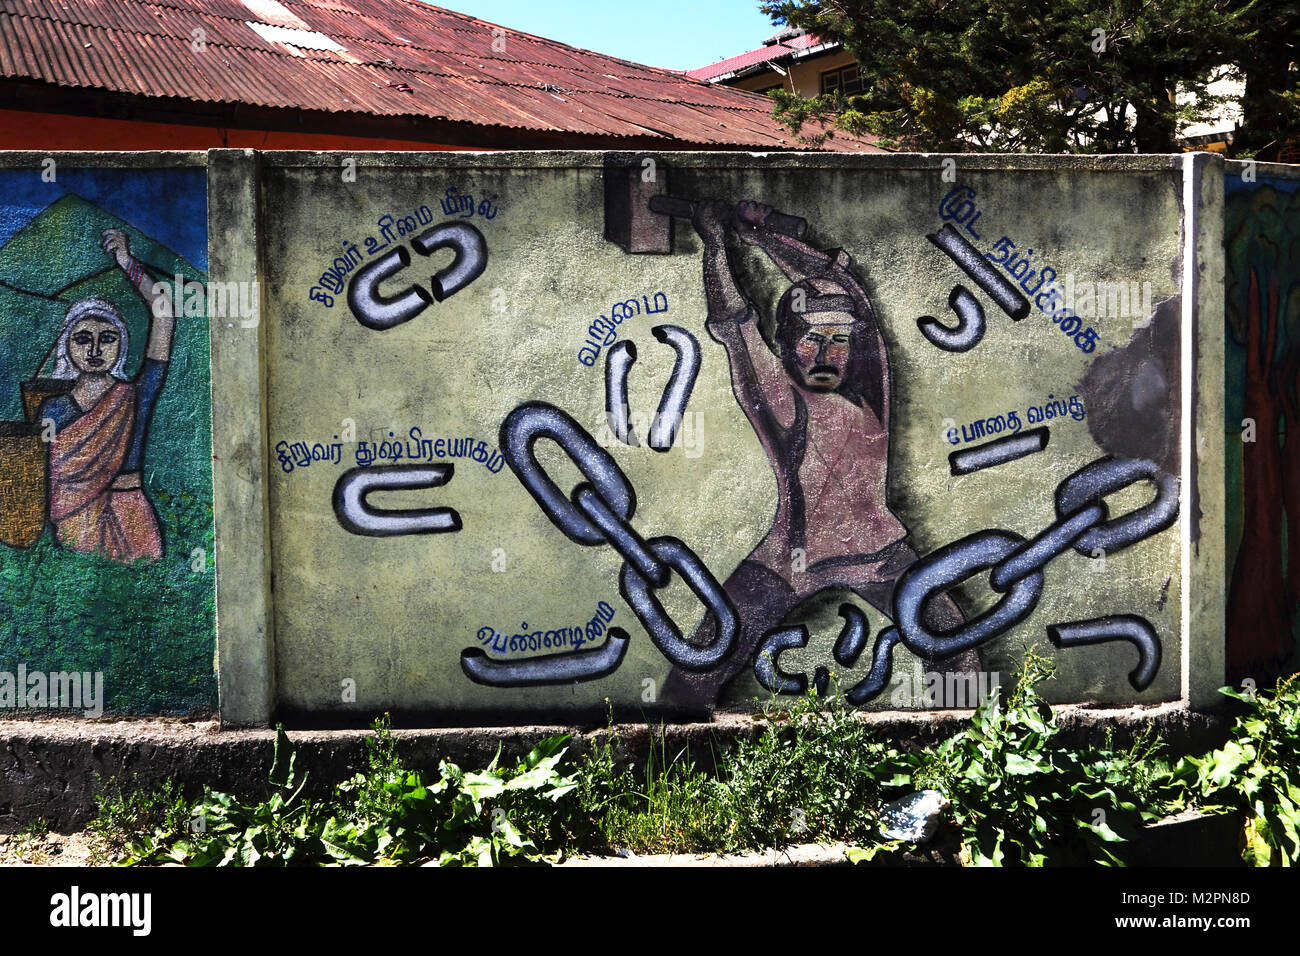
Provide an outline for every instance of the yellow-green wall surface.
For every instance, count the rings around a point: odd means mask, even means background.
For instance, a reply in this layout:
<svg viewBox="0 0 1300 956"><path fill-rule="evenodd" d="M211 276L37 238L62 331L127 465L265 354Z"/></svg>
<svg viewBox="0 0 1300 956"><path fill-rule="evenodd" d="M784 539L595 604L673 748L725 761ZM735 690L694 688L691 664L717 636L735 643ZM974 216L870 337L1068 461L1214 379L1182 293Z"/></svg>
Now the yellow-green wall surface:
<svg viewBox="0 0 1300 956"><path fill-rule="evenodd" d="M1148 461L1180 498L1176 521L1117 551L1089 558L1070 548L1044 566L1042 591L1024 620L979 644L979 668L996 684L1035 643L1057 658L1051 700L1111 703L1185 701L1223 676L1198 667L1194 641L1222 641L1221 605L1206 604L1207 623L1188 620L1188 581L1217 562L1222 589L1222 505L1217 532L1186 506L1197 475L1191 433L1222 427L1222 395L1201 397L1187 363L1214 352L1215 337L1197 324L1223 269L1195 214L1204 167L1183 156L1084 161L1059 157L855 157L597 154L302 154L217 151L210 165L238 196L213 202L211 242L252 241L255 253L213 254L213 280L260 282L261 322L214 324L213 361L222 708L240 721L264 719L267 711L358 717L390 709L455 721L600 713L607 698L625 711L664 712L663 685L672 667L619 591L621 559L611 546L581 546L561 533L498 452L503 420L526 402L563 409L606 450L636 492L633 526L642 538L679 538L723 584L767 535L780 505L775 467L735 395L726 347L706 329L705 246L689 219L674 219L670 252L629 252L605 233L620 196L652 233L667 221L643 208L649 194L719 203L719 215L746 200L805 221L808 248L844 252L872 308L889 360L886 501L844 494L845 509L893 514L920 556L987 528L1033 537L1056 520L1055 494L1064 479L1103 457ZM810 679L824 666L844 691L863 681L891 616L844 587L802 599L778 625L807 624L809 642L778 655L779 671ZM416 253L411 240L450 221L474 226L487 248L484 271L461 289L390 328L366 327L350 307L348 289L367 266L401 246L411 264L378 285L381 299L430 282L453 252ZM452 463L455 475L437 487L372 493L371 510L454 508L461 526L452 532L374 536L349 532L333 505L340 479L393 439L404 454L368 466ZM627 632L627 653L607 677L539 686L494 686L470 680L461 656L499 662L600 650L613 628ZM677 356L651 329L677 325L698 339L701 361L674 448L652 450L646 433ZM1048 626L1117 615L1140 616L1159 638L1160 668L1141 691L1129 683L1139 652L1126 640L1054 649ZM734 223L726 229L731 274L759 315L771 361L777 301L791 284ZM615 340L636 347L626 392L640 447L620 442L606 423L606 362L615 344L582 353L593 326L630 299ZM982 443L972 424L1017 413L1021 429L1049 428L1046 448L1002 464L955 476L948 456ZM1026 291L1029 315L1015 321L927 236L953 226L996 272ZM948 298L960 284L982 305L987 330L969 351L945 351L921 334L920 316L956 323ZM865 708L927 707L923 661L905 642L896 645L886 687ZM677 575L657 596L688 640L704 611ZM1061 303L1045 299L1044 267L1072 289L1082 329L1096 329L1095 343L1061 331ZM866 615L867 641L851 666L834 659L845 601ZM999 598L981 572L950 592L966 621L977 621ZM768 694L748 659L716 704L735 711ZM1124 315L1090 314L1082 296L1099 282L1137 290ZM536 456L566 496L582 476L553 441L538 441ZM575 651L508 639L589 625L601 633ZM1107 497L1111 518L1142 508L1156 493L1152 480ZM843 484L876 453L851 441L836 450ZM469 456L455 458L450 442L411 460L413 428L423 439L473 442ZM1072 413L1033 423L1028 410L1077 399ZM1031 270L997 265L1004 236ZM265 683L253 692L232 683L236 663ZM244 549L243 565L223 576L222 549ZM821 539L835 538L835 523L820 511Z"/></svg>

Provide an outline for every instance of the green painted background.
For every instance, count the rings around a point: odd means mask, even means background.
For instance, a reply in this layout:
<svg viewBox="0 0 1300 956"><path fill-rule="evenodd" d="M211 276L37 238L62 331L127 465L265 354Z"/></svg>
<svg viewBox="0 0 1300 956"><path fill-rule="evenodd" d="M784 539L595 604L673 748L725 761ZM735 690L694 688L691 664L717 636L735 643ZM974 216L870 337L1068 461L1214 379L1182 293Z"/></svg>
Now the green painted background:
<svg viewBox="0 0 1300 956"><path fill-rule="evenodd" d="M211 426L208 325L205 305L199 315L178 315L172 360L152 418L142 471L146 492L159 514L166 549L162 561L133 567L59 547L51 530L26 552L0 546L0 668L13 673L21 662L30 670L103 671L107 713L172 714L212 711L216 705ZM146 306L121 273L99 247L99 235L106 227L126 230L133 254L168 284L178 273L187 282L207 282L205 273L149 235L152 222L142 199L138 219L124 220L73 194L54 201L0 249L0 419L22 420L19 382L31 377L60 330L69 305L94 294L114 302L128 324L130 352L124 373L133 376L143 358L148 318ZM109 170L90 173L117 179L127 200L143 177L169 183L177 200L167 214L182 215L193 208L192 195L180 202L179 191L198 189L197 215L178 228L204 232L202 170ZM3 175L39 177L40 169ZM0 194L0 206L12 197Z"/></svg>

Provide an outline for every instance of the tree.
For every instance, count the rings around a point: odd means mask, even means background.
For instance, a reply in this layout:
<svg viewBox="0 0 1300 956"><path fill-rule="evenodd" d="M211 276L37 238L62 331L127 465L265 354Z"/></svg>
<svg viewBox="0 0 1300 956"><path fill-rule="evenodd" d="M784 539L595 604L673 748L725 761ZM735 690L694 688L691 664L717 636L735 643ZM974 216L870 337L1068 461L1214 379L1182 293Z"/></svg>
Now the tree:
<svg viewBox="0 0 1300 956"><path fill-rule="evenodd" d="M1300 72L1296 67L1300 60L1300 0L1255 0L1245 13L1250 25L1249 48L1243 51L1239 61L1246 88L1241 102L1243 135L1234 145L1240 155L1259 155L1271 158L1288 141L1300 138Z"/></svg>
<svg viewBox="0 0 1300 956"><path fill-rule="evenodd" d="M1300 532L1300 486L1300 342L1300 192L1284 193L1262 184L1254 189L1237 191L1228 197L1225 210L1226 308L1229 334L1236 347L1229 350L1230 360L1244 365L1242 413L1255 428L1242 436L1240 477L1243 508L1242 538L1231 574L1227 610L1226 670L1230 681L1252 676L1261 686L1294 651L1293 623L1300 608Z"/></svg>
<svg viewBox="0 0 1300 956"><path fill-rule="evenodd" d="M874 133L889 147L921 151L1177 152L1179 124L1209 117L1223 103L1207 89L1224 65L1234 63L1260 25L1260 4L1291 4L1298 0L943 0L766 0L760 7L775 20L839 43L858 60L861 75L875 84L862 95L846 98L831 93L811 99L774 91L775 112L798 136L804 122L826 118L850 134ZM1192 94L1197 102L1180 108L1174 100L1180 91Z"/></svg>

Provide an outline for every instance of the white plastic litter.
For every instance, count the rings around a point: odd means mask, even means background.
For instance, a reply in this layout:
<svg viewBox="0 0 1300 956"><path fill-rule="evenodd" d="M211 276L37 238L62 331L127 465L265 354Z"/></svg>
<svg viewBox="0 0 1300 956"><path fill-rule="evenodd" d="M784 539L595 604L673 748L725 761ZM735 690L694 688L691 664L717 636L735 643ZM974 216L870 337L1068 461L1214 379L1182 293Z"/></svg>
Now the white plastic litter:
<svg viewBox="0 0 1300 956"><path fill-rule="evenodd" d="M885 805L881 810L882 834L886 839L906 841L917 844L924 843L933 837L942 821L944 812L951 806L951 802L939 792L932 790L913 793Z"/></svg>

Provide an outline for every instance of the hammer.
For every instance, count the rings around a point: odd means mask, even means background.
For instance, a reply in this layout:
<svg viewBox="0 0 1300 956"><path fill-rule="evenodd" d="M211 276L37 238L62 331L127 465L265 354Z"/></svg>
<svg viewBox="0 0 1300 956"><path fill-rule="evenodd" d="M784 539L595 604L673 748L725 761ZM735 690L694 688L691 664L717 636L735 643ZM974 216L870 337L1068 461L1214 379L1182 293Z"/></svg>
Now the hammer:
<svg viewBox="0 0 1300 956"><path fill-rule="evenodd" d="M696 201L658 194L650 197L648 207L652 212L671 217L693 219L696 207ZM761 225L768 230L794 238L802 238L807 228L807 221L802 218L773 211L767 214ZM734 211L730 220L733 225L739 221Z"/></svg>

